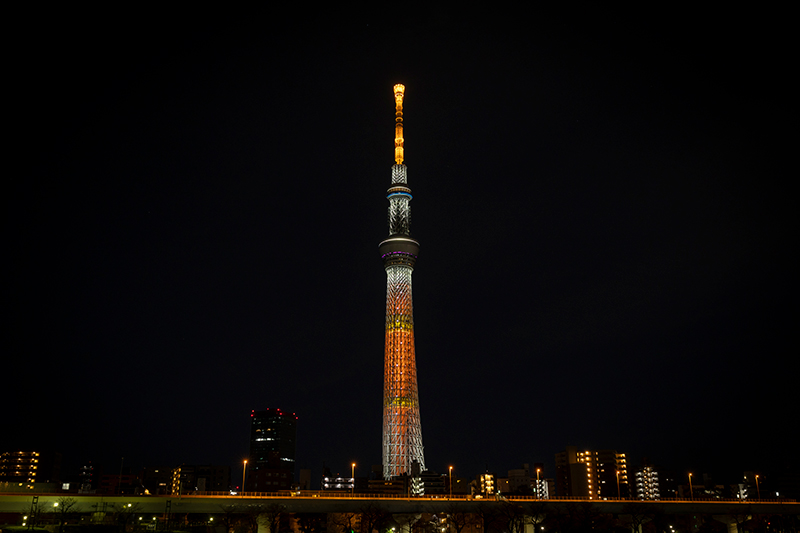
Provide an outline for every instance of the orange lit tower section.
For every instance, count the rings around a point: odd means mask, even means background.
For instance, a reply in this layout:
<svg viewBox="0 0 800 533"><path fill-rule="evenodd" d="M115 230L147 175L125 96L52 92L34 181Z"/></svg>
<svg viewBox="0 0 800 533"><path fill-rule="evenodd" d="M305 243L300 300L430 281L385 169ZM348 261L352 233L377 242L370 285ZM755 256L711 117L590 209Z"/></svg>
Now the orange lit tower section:
<svg viewBox="0 0 800 533"><path fill-rule="evenodd" d="M412 273L419 250L419 243L410 237L410 209L411 191L408 187L406 168L404 164L403 111L404 85L394 85L396 108L395 131L395 164L392 168L391 186L387 193L389 204L388 216L389 237L380 243L379 248L387 275L385 338L385 365L383 407L383 472L385 480L405 473L412 474L412 464L417 463L420 471L425 470L422 441L415 356L412 296Z"/></svg>

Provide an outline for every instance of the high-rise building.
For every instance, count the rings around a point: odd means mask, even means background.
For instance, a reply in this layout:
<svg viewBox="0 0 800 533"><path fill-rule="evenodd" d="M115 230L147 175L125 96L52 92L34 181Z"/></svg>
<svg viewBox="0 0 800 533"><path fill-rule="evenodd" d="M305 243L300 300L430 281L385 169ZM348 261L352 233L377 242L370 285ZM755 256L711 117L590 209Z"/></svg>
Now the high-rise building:
<svg viewBox="0 0 800 533"><path fill-rule="evenodd" d="M152 466L143 468L142 473L142 483L147 495L162 495L171 494L173 489L173 468L163 466Z"/></svg>
<svg viewBox="0 0 800 533"><path fill-rule="evenodd" d="M395 131L395 163L392 168L391 187L387 191L388 206L389 237L380 243L379 248L387 275L385 338L385 361L383 407L383 432L382 451L384 480L403 474L411 474L413 470L419 472L425 470L422 440L415 353L412 295L412 272L419 252L419 243L410 237L410 209L411 191L407 184L407 171L404 162L403 111L404 86L399 84L394 86L396 108Z"/></svg>
<svg viewBox="0 0 800 533"><path fill-rule="evenodd" d="M530 467L528 463L524 463L522 469L511 469L508 471L507 486L500 488L500 492L505 493L512 492L516 493L529 494L531 487Z"/></svg>
<svg viewBox="0 0 800 533"><path fill-rule="evenodd" d="M32 451L17 451L13 452L4 452L0 453L0 478L4 481L19 482L31 484L36 482L36 478L39 471L40 452Z"/></svg>
<svg viewBox="0 0 800 533"><path fill-rule="evenodd" d="M551 479L532 479L532 492L534 497L538 499L549 499L550 497L552 481Z"/></svg>
<svg viewBox="0 0 800 533"><path fill-rule="evenodd" d="M79 493L91 493L93 489L94 475L95 473L93 463L88 462L83 464L80 468L78 476L79 482Z"/></svg>
<svg viewBox="0 0 800 533"><path fill-rule="evenodd" d="M497 491L497 478L496 474L488 472L476 476L476 493L485 498L493 496Z"/></svg>
<svg viewBox="0 0 800 533"><path fill-rule="evenodd" d="M285 413L278 409L267 409L263 411L251 411L250 457L247 466L246 490L267 492L291 488L294 479L295 467L295 451L297 416L293 413Z"/></svg>
<svg viewBox="0 0 800 533"><path fill-rule="evenodd" d="M531 473L531 486L532 494L538 499L549 499L551 494L555 495L555 483L554 479L548 478L545 477L545 468L543 463L535 463Z"/></svg>
<svg viewBox="0 0 800 533"><path fill-rule="evenodd" d="M420 474L418 481L421 487L417 492L420 494L429 495L439 495L446 494L448 490L448 476L446 475L439 474L433 471L425 471Z"/></svg>
<svg viewBox="0 0 800 533"><path fill-rule="evenodd" d="M355 477L347 476L343 476L339 473L333 474L329 467L323 467L321 486L321 490L326 491L349 492L354 490L355 486Z"/></svg>
<svg viewBox="0 0 800 533"><path fill-rule="evenodd" d="M565 451L556 454L556 466L558 481L557 487L558 495L566 497L573 496L586 497L593 499L627 498L629 494L628 487L627 464L625 454L616 452L615 450L579 451L573 446L568 446Z"/></svg>
<svg viewBox="0 0 800 533"><path fill-rule="evenodd" d="M96 493L110 495L136 495L144 493L145 489L142 484L142 472L138 472L130 467L119 468L119 471L111 471L105 472L101 469L97 485Z"/></svg>
<svg viewBox="0 0 800 533"><path fill-rule="evenodd" d="M61 454L56 452L40 451L16 450L0 452L0 482L8 484L9 483L32 488L34 483L60 483Z"/></svg>
<svg viewBox="0 0 800 533"><path fill-rule="evenodd" d="M230 467L226 466L198 465L189 465L183 464L171 470L171 494L178 495L183 495L198 492L219 492L228 491L230 487Z"/></svg>
<svg viewBox="0 0 800 533"><path fill-rule="evenodd" d="M634 473L634 493L637 499L642 500L661 500L660 487L658 473L653 465L645 464Z"/></svg>

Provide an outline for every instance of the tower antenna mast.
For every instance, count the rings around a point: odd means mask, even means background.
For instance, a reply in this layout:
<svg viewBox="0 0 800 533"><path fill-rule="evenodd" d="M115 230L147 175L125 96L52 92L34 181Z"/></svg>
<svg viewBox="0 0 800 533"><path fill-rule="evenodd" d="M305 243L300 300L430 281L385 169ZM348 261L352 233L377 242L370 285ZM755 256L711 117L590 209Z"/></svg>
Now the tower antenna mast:
<svg viewBox="0 0 800 533"><path fill-rule="evenodd" d="M396 104L395 133L395 161L397 165L403 164L404 158L403 118L403 100L405 87L400 84L394 85L394 95Z"/></svg>

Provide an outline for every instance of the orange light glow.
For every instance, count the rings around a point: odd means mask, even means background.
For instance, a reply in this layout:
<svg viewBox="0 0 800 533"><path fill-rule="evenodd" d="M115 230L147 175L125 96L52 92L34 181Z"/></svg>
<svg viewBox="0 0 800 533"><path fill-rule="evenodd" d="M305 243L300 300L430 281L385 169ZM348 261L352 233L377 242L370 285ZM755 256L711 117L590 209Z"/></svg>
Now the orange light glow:
<svg viewBox="0 0 800 533"><path fill-rule="evenodd" d="M395 158L396 164L402 164L404 160L403 116L403 100L405 87L401 84L394 85L394 94L396 102L396 109L395 144Z"/></svg>

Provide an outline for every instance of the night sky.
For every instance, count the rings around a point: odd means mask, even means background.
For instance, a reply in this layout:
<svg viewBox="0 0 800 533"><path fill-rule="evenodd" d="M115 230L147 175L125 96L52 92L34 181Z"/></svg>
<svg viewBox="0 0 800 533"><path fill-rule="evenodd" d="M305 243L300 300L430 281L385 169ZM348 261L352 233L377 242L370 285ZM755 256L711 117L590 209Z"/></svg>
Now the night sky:
<svg viewBox="0 0 800 533"><path fill-rule="evenodd" d="M411 15L393 3L394 12L294 12L283 16L272 10L192 13L134 11L21 13L7 74L6 212L8 304L0 448L50 448L62 451L67 469L89 460L114 467L190 464L232 464L235 479L247 453L250 410L276 407L298 414L298 467L346 472L353 460L362 476L380 457L385 277L376 245L387 235L385 194L393 162L394 83L405 83L405 147L412 201L412 235L421 242L413 293L423 438L428 468L471 476L487 468L501 475L523 463L545 462L552 478L553 455L570 444L593 449L611 448L683 472L727 472L784 467L783 448L796 442L796 271L788 268L797 248L797 212L779 139L789 119L783 92L789 77L781 52L789 40L775 13L705 14L600 11L556 19L528 11L496 13L485 7Z"/></svg>

